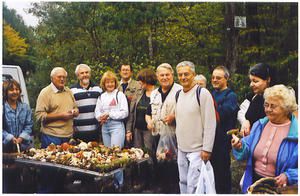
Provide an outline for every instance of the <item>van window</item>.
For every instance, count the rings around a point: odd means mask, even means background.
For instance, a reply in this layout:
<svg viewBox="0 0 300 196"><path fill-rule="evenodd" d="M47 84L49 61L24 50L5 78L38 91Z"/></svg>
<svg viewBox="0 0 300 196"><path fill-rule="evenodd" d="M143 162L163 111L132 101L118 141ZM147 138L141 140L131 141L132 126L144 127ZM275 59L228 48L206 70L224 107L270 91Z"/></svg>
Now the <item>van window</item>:
<svg viewBox="0 0 300 196"><path fill-rule="evenodd" d="M7 74L3 74L2 77L2 81L11 80L14 78L12 76Z"/></svg>

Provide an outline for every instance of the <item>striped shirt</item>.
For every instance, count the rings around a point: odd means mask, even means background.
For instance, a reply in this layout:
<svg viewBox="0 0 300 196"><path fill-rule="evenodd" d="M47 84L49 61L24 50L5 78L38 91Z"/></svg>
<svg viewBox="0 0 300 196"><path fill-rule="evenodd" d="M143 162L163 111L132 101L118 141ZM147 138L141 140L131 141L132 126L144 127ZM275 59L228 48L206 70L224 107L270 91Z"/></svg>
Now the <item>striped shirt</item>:
<svg viewBox="0 0 300 196"><path fill-rule="evenodd" d="M98 121L96 120L94 116L94 112L99 95L102 93L102 89L98 86L95 84L91 82L87 89L81 87L79 83L76 84L71 86L71 90L73 94L76 101L77 106L79 110L79 116L75 118L74 119L74 126L76 130L81 132L90 131L95 131L98 129L99 125Z"/></svg>

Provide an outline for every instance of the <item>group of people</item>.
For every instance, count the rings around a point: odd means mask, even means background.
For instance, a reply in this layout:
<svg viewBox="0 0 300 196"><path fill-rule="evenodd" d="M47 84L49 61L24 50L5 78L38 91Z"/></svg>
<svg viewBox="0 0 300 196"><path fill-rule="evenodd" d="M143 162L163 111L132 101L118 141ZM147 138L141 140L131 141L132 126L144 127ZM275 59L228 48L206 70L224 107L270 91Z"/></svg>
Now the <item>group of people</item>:
<svg viewBox="0 0 300 196"><path fill-rule="evenodd" d="M227 86L231 76L226 66L218 66L213 70L211 78L212 92L206 88L206 78L202 75L196 75L194 62L182 61L176 67L179 84L174 81L174 71L171 65L167 63L160 64L155 71L148 68L140 70L137 75L137 80L133 80L133 70L131 65L126 64L120 65L119 72L121 78L120 82L114 72L108 71L103 74L99 86L91 81L91 68L85 64L79 64L76 68L75 73L78 79L78 83L73 85L69 89L66 85L67 73L63 67L56 67L50 72L51 83L41 91L36 102L35 117L41 124L41 147L45 148L52 143L59 145L73 137L84 141L98 141L109 147L116 146L123 148L125 144L147 150L153 163L157 162L157 148L161 141L167 137L176 148L177 155L173 161L178 167L174 173L178 172L180 193L195 193L200 172L201 165L210 160L214 170L216 193L231 194L231 150L236 160L248 160L243 180L242 192L245 193L250 185L257 180L264 177L275 177L278 186L298 184L298 121L295 116L297 109L295 93L292 89L283 85L272 85L272 78L270 68L267 64L259 63L250 68L249 75L252 92L239 106L236 93ZM21 89L19 84L14 80L3 81L3 151L11 151L18 143L22 151L32 146L32 131L33 123L31 111L27 104L22 103L20 97ZM242 140L226 134L227 131L237 127L237 120L241 125ZM124 185L123 172L117 172L115 176L114 185L117 190ZM48 189L41 191L50 192L54 190Z"/></svg>

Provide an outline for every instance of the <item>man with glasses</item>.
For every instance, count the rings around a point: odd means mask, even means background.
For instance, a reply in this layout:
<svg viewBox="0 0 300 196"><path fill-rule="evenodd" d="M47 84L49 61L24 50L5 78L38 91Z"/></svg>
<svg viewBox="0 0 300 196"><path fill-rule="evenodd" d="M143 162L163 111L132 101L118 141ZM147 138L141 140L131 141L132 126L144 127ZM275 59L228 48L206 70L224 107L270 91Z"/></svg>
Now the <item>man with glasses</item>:
<svg viewBox="0 0 300 196"><path fill-rule="evenodd" d="M217 125L215 141L212 156L212 165L214 169L215 179L216 193L221 194L231 194L231 182L230 161L231 141L231 137L226 134L228 130L235 128L237 121L237 113L239 109L238 103L237 96L228 86L228 81L230 76L229 72L227 68L223 66L218 66L213 71L211 80L213 88L212 94L217 104L217 112L219 113L220 121Z"/></svg>
<svg viewBox="0 0 300 196"><path fill-rule="evenodd" d="M137 81L132 78L133 72L133 70L132 65L126 64L122 64L119 69L121 78L120 85L118 89L118 90L123 92L126 96L128 100L128 103L130 103L132 99L135 99L137 95L137 93L141 92L141 85Z"/></svg>

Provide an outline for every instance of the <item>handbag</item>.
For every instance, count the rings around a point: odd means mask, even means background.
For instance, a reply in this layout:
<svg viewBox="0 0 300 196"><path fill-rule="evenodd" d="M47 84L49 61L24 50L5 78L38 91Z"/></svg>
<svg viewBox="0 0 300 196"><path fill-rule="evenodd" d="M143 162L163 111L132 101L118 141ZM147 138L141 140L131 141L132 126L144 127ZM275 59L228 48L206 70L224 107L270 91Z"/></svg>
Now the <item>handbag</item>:
<svg viewBox="0 0 300 196"><path fill-rule="evenodd" d="M213 168L209 160L206 163L203 161L202 160L202 164L196 190L195 194L216 194L215 185L214 175Z"/></svg>

